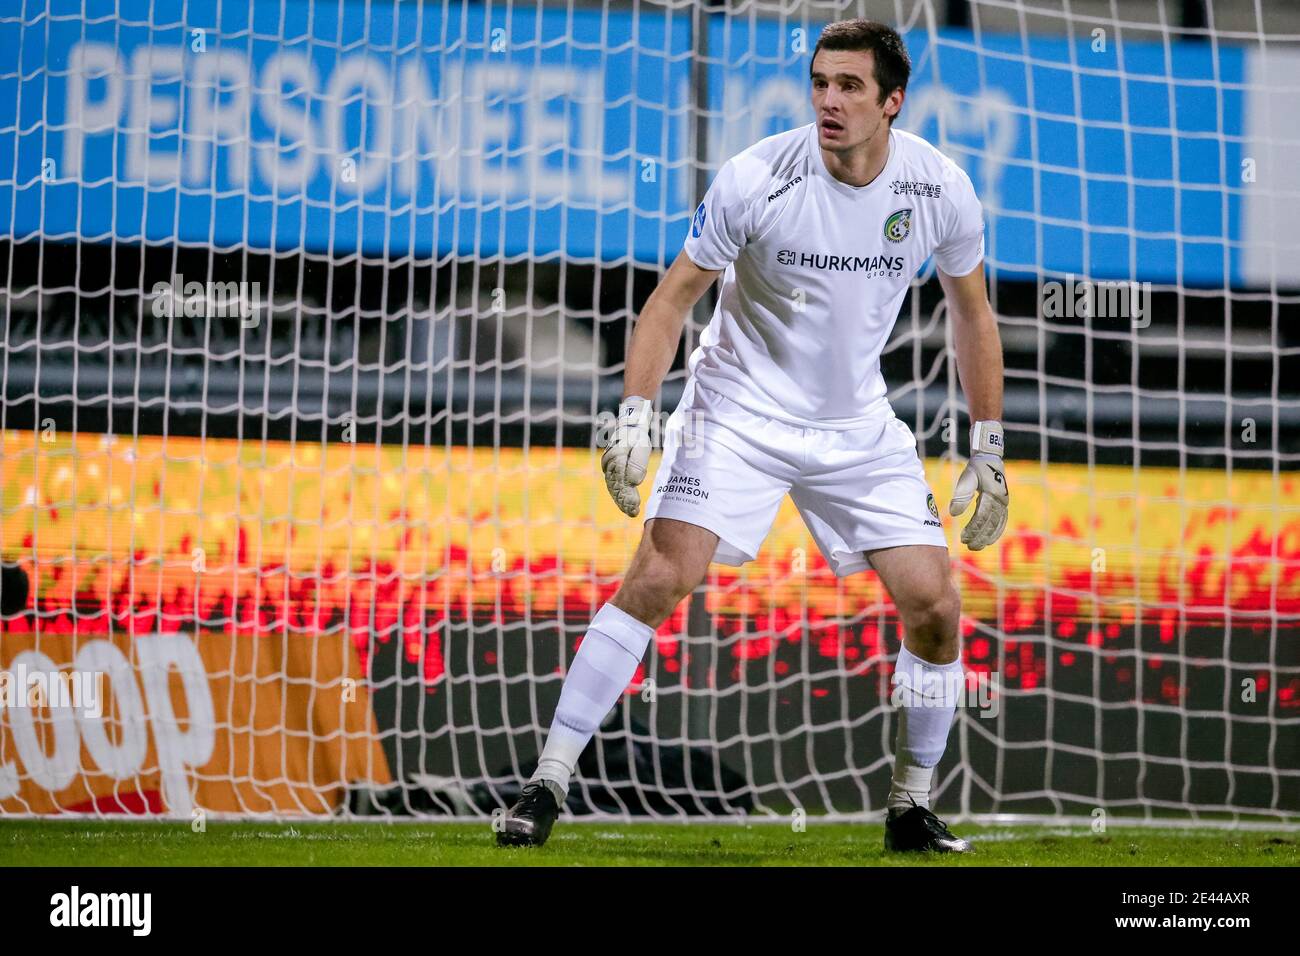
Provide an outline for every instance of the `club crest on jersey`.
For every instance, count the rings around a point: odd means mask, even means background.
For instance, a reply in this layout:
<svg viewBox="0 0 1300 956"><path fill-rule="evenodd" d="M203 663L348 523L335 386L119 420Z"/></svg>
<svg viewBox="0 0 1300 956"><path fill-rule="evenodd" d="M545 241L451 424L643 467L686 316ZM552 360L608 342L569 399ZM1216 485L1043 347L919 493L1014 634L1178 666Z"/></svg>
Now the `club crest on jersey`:
<svg viewBox="0 0 1300 956"><path fill-rule="evenodd" d="M691 233L694 238L700 238L706 218L705 204L701 202L696 211L693 219Z"/></svg>
<svg viewBox="0 0 1300 956"><path fill-rule="evenodd" d="M912 208L905 208L893 212L885 221L883 230L884 238L893 243L900 243L910 235Z"/></svg>

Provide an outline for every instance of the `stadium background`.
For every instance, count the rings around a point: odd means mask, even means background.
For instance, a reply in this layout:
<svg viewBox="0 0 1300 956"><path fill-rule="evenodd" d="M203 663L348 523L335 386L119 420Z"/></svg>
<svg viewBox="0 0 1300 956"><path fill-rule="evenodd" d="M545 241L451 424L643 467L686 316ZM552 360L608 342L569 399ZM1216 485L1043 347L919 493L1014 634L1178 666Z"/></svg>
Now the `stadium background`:
<svg viewBox="0 0 1300 956"><path fill-rule="evenodd" d="M35 582L30 608L3 623L0 668L33 651L65 669L88 643L108 641L139 674L153 723L134 736L125 719L99 743L11 706L0 723L1 812L377 812L487 812L528 771L584 624L615 588L640 530L606 499L592 447L599 413L615 407L628 322L680 245L692 208L718 162L764 134L806 121L806 53L830 7L501 6L289 2L255 9L139 2L26 4L0 18L0 213L5 291L0 546ZM940 774L944 811L1087 814L1092 810L1288 815L1299 808L1300 489L1296 489L1296 348L1295 165L1267 162L1290 134L1269 124L1300 75L1292 51L1300 15L1216 3L1214 26L1154 4L975 4L850 6L904 25L917 69L901 123L940 144L968 168L988 208L992 298L1003 323L1013 515L1003 545L989 554L955 551L968 668L996 672L1003 692L997 718L963 717ZM643 673L658 694L629 693L585 772L577 809L640 813L879 809L893 740L887 685L898 627L874 575L835 581L788 504L755 565L721 570L661 628ZM928 271L911 293L883 362L897 411L916 431L935 495L946 501L965 436L936 284ZM215 705L211 740L195 732L177 672L167 677L186 760L173 756L135 642L173 632L192 637ZM1151 325L1041 317L1042 282L1071 275L1153 282ZM149 290L175 279L260 283L258 318L157 315ZM692 320L661 405L672 409L707 307ZM1240 180L1243 159L1260 160L1258 189ZM1094 51L1093 24L1109 29L1106 50ZM285 103L307 110L296 128Z"/></svg>

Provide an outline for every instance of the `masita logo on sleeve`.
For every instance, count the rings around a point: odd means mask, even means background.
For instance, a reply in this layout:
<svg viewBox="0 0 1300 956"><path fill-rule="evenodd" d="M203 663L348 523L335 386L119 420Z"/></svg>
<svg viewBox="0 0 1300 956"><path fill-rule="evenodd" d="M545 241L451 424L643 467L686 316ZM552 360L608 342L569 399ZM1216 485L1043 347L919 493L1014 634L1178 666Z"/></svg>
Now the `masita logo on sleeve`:
<svg viewBox="0 0 1300 956"><path fill-rule="evenodd" d="M780 197L794 186L802 182L802 176L797 176L768 196L769 203Z"/></svg>

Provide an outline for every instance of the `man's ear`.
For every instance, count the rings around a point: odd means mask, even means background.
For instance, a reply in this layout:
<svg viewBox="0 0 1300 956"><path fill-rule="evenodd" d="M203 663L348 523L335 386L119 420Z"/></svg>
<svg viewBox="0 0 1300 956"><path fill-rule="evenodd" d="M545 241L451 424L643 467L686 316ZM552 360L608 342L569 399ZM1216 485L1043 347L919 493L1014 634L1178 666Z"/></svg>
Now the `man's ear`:
<svg viewBox="0 0 1300 956"><path fill-rule="evenodd" d="M885 110L886 114L891 120L896 118L900 114L905 96L905 91L901 88L897 88L888 95L885 104Z"/></svg>

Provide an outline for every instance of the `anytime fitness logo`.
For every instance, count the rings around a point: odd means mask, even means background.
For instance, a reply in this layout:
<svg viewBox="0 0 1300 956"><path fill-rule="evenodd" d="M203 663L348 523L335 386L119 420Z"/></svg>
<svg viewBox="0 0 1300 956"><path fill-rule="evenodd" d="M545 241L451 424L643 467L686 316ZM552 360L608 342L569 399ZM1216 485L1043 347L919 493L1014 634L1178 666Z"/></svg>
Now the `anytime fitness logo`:
<svg viewBox="0 0 1300 956"><path fill-rule="evenodd" d="M942 191L941 185L915 181L905 181L895 180L890 183L894 195L912 195L929 198L940 198Z"/></svg>

